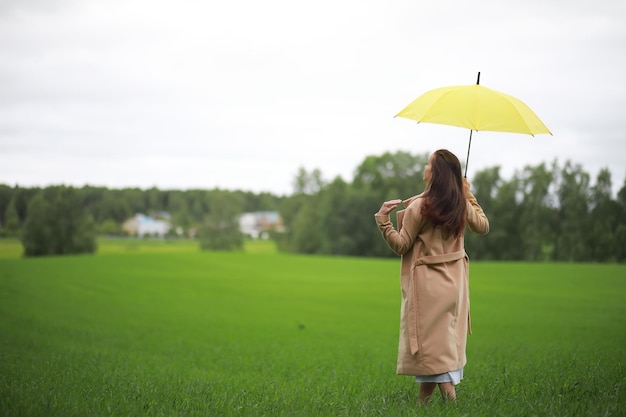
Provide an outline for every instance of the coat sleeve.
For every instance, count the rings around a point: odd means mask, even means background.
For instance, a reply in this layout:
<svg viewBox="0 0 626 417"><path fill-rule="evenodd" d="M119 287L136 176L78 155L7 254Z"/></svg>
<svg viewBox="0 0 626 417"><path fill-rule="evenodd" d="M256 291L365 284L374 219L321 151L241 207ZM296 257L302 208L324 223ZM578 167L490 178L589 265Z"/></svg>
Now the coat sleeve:
<svg viewBox="0 0 626 417"><path fill-rule="evenodd" d="M478 203L475 197L472 193L468 191L466 195L467 207L467 222L471 231L475 233L483 235L489 233L489 221L487 217Z"/></svg>
<svg viewBox="0 0 626 417"><path fill-rule="evenodd" d="M402 255L408 251L413 245L419 233L422 226L423 220L419 210L419 204L412 203L405 211L401 230L397 232L390 220L389 215L375 215L376 222L381 233L384 239L392 250L398 255Z"/></svg>

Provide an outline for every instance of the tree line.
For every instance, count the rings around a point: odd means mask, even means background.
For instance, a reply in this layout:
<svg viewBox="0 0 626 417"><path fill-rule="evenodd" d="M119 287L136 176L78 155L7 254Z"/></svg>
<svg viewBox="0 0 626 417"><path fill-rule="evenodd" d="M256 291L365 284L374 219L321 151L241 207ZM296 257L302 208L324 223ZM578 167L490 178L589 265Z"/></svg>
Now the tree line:
<svg viewBox="0 0 626 417"><path fill-rule="evenodd" d="M472 259L489 260L602 262L626 262L626 178L614 199L611 172L603 168L592 183L590 173L584 171L581 165L567 161L563 164L554 161L525 167L517 171L508 179L501 176L501 167L497 166L479 171L470 180L473 191L490 220L490 233L486 236L477 236L471 233L466 233L466 250ZM282 214L289 233L279 238L279 246L282 250L303 253L360 256L393 256L375 226L373 215L385 200L410 197L423 191L425 187L422 176L429 154L412 155L406 151L367 157L357 168L351 184L340 178L325 183L319 171L301 171L297 176L295 194L282 202Z"/></svg>
<svg viewBox="0 0 626 417"><path fill-rule="evenodd" d="M244 239L239 230L237 216L247 211L277 210L280 197L267 193L257 193L216 189L208 190L160 190L155 187L145 190L137 188L117 189L88 186L77 188L62 185L39 188L12 187L0 184L0 237L20 237L24 247L24 255L29 256L60 255L70 253L92 253L96 251L96 236L127 236L122 227L123 223L137 213L148 214L169 212L172 227L167 238L191 236L199 240L201 249L233 250L242 248Z"/></svg>
<svg viewBox="0 0 626 417"><path fill-rule="evenodd" d="M236 219L241 213L257 211L279 211L286 232L272 234L280 251L295 253L384 257L394 256L380 237L373 218L382 201L412 196L424 190L422 174L429 156L400 151L366 158L355 170L351 183L339 177L327 182L320 170L300 169L293 179L293 193L287 196L220 189L170 190L129 188L121 189L87 186L79 188L59 186L25 188L17 186L0 185L0 236L21 236L27 256L54 254L94 252L96 235L123 235L122 223L136 213L168 212L171 216L172 239L196 230L201 247L207 249L240 249L244 241L238 230ZM490 220L491 232L484 238L466 234L466 250L473 259L493 260L626 262L626 179L614 198L612 180L609 169L602 169L593 182L580 165L567 161L563 164L554 161L524 168L503 179L500 166L480 170L471 179L472 189Z"/></svg>

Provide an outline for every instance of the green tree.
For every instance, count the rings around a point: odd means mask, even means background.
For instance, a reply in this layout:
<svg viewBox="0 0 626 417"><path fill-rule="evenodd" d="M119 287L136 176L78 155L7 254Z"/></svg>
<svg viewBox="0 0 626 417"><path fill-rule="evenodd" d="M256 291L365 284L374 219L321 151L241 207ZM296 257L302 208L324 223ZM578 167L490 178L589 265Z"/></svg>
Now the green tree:
<svg viewBox="0 0 626 417"><path fill-rule="evenodd" d="M16 206L14 197L13 199L12 197L9 203L4 212L4 222L2 230L4 235L14 237L19 235L20 231L20 223Z"/></svg>
<svg viewBox="0 0 626 417"><path fill-rule="evenodd" d="M428 161L429 154L415 155L402 151L394 153L387 152L380 156L367 156L363 162L357 167L353 182L354 187L361 190L368 190L380 199L379 205L385 200L398 198L404 199L422 192L426 188L423 179L423 170Z"/></svg>
<svg viewBox="0 0 626 417"><path fill-rule="evenodd" d="M171 216L172 225L176 228L180 227L186 233L190 228L194 226L194 221L189 212L186 193L182 192L175 192L170 197L170 204L169 209Z"/></svg>
<svg viewBox="0 0 626 417"><path fill-rule="evenodd" d="M520 180L515 174L512 179L501 183L498 189L497 195L493 202L492 211L486 213L490 222L490 230L488 236L484 237L480 236L476 237L484 240L488 245L493 255L493 259L502 260L521 260L523 257L522 246L518 237L523 226L519 223L520 213L520 207L518 203L519 185Z"/></svg>
<svg viewBox="0 0 626 417"><path fill-rule="evenodd" d="M305 253L310 254L321 253L323 233L320 229L320 214L317 208L319 204L318 196L321 191L327 185L319 168L309 172L301 166L292 182L293 194L280 202L279 210L286 232L280 235L276 235L278 249L285 252Z"/></svg>
<svg viewBox="0 0 626 417"><path fill-rule="evenodd" d="M210 213L206 218L198 232L198 236L201 250L221 250L230 251L243 249L244 237L240 230L238 219L242 211L243 202L240 196L231 192L215 190L211 194L211 206Z"/></svg>
<svg viewBox="0 0 626 417"><path fill-rule="evenodd" d="M250 193L244 193L245 202L244 209L245 212L265 211L277 211L279 207L279 203L281 198L270 193L267 192L263 192L258 194Z"/></svg>
<svg viewBox="0 0 626 417"><path fill-rule="evenodd" d="M619 226L620 210L619 204L611 198L612 188L611 174L609 170L605 168L598 173L595 184L591 190L591 232L589 235L589 247L591 251L591 260L603 262L616 260L618 255L617 253L616 232Z"/></svg>
<svg viewBox="0 0 626 417"><path fill-rule="evenodd" d="M0 227L6 224L6 220L4 216L8 207L10 203L13 198L13 189L6 185L0 183Z"/></svg>
<svg viewBox="0 0 626 417"><path fill-rule="evenodd" d="M151 188L143 191L142 193L144 200L144 207L146 208L145 213L149 215L148 211L154 210L158 211L160 210L164 210L163 203L162 193L156 186Z"/></svg>
<svg viewBox="0 0 626 417"><path fill-rule="evenodd" d="M309 172L304 167L300 167L293 181L293 186L294 194L302 194L313 195L317 193L326 185L322 175L322 172L317 168Z"/></svg>
<svg viewBox="0 0 626 417"><path fill-rule="evenodd" d="M110 191L103 187L85 186L77 190L80 196L84 209L98 222L105 219L101 218L101 208L103 199L105 195Z"/></svg>
<svg viewBox="0 0 626 417"><path fill-rule="evenodd" d="M495 207L495 201L501 181L499 171L501 167L494 167L477 172L471 182L471 189L486 214L491 221L491 228L495 229L493 224L496 219L493 215ZM485 239L470 232L466 232L465 237L465 247L468 254L473 257L477 257L483 259L497 259L497 254L489 246L490 239Z"/></svg>
<svg viewBox="0 0 626 417"><path fill-rule="evenodd" d="M520 204L520 216L518 221L521 225L519 239L521 243L522 259L530 261L548 260L550 253L544 253L544 248L550 248L554 238L553 229L556 213L552 199L551 188L554 178L552 170L547 167L544 162L536 166L526 166L521 174L522 200Z"/></svg>
<svg viewBox="0 0 626 417"><path fill-rule="evenodd" d="M589 234L589 201L590 197L589 182L589 174L583 171L581 166L567 161L561 172L560 183L557 191L559 212L558 219L558 236L555 247L555 259L562 261L585 261L590 259L591 249L588 242Z"/></svg>
<svg viewBox="0 0 626 417"><path fill-rule="evenodd" d="M312 254L321 253L325 237L320 226L321 221L317 207L318 200L312 196L307 196L307 203L302 205L298 211L290 230L291 239L290 242L296 252L301 253Z"/></svg>
<svg viewBox="0 0 626 417"><path fill-rule="evenodd" d="M70 187L49 187L30 201L23 236L24 254L28 256L57 255L87 253L93 253L96 249L96 240L95 225L93 219L86 214L74 189Z"/></svg>
<svg viewBox="0 0 626 417"><path fill-rule="evenodd" d="M40 192L32 198L28 204L28 216L25 222L22 237L22 242L25 256L42 256L51 254L51 239L52 233L51 226L48 221L50 205L45 199L42 192Z"/></svg>
<svg viewBox="0 0 626 417"><path fill-rule="evenodd" d="M27 215L27 206L31 198L42 190L42 189L36 187L34 188L25 188L16 186L13 191L14 193L12 198L14 199L19 220L21 224L25 223Z"/></svg>
<svg viewBox="0 0 626 417"><path fill-rule="evenodd" d="M383 256L388 257L395 257L395 255L383 240L375 222L374 215L379 209L383 201L392 198L388 195L382 199L364 189L353 189L348 192L348 199L345 204L345 210L344 229L349 239L350 245L350 250L349 255L358 256L379 257ZM392 221L398 224L395 212L391 217ZM400 205L398 210L403 209ZM411 195L402 194L407 197ZM412 194L417 194L414 190Z"/></svg>
<svg viewBox="0 0 626 417"><path fill-rule="evenodd" d="M625 178L622 186L617 194L617 212L618 224L615 231L615 246L616 260L619 262L626 262L626 178Z"/></svg>
<svg viewBox="0 0 626 417"><path fill-rule="evenodd" d="M350 204L354 201L351 197L351 191L348 184L340 177L336 177L319 195L319 209L316 211L319 215L319 223L317 228L324 237L321 241L319 249L321 253L341 255L353 255L360 252L357 246L355 235L348 230L350 218L354 209Z"/></svg>
<svg viewBox="0 0 626 417"><path fill-rule="evenodd" d="M113 236L122 234L120 226L114 221L109 219L102 222L98 225L97 230L98 234L102 235Z"/></svg>
<svg viewBox="0 0 626 417"><path fill-rule="evenodd" d="M202 222L209 213L209 192L202 190L190 190L188 193L188 212L194 222L198 224Z"/></svg>
<svg viewBox="0 0 626 417"><path fill-rule="evenodd" d="M146 204L144 196L144 191L138 188L129 188L122 190L123 199L127 202L130 210L131 215L138 213L142 213L146 214L152 209L156 209Z"/></svg>
<svg viewBox="0 0 626 417"><path fill-rule="evenodd" d="M97 220L100 222L111 220L117 224L121 224L133 215L127 202L124 198L122 193L117 190L108 190L103 195L102 201L100 201Z"/></svg>
<svg viewBox="0 0 626 417"><path fill-rule="evenodd" d="M296 220L301 210L310 198L311 197L304 194L294 194L283 199L280 203L278 209L282 219L285 232L274 236L279 251L284 252L291 253L298 252L293 242L293 238Z"/></svg>

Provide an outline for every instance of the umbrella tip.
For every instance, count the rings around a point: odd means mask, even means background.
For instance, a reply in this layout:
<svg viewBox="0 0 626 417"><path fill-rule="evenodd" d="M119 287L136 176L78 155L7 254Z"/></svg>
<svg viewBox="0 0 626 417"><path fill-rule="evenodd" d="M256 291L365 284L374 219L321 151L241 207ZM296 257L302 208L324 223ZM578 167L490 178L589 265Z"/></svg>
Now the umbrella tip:
<svg viewBox="0 0 626 417"><path fill-rule="evenodd" d="M480 79L480 72L479 70L477 77L477 79L476 84L479 85Z"/></svg>

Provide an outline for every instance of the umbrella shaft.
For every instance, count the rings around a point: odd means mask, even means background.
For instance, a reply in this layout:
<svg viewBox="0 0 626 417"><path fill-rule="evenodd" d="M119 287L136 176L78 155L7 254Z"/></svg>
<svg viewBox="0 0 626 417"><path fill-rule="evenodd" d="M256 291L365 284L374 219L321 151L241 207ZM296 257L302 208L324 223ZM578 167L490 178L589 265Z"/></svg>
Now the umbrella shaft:
<svg viewBox="0 0 626 417"><path fill-rule="evenodd" d="M466 161L465 172L464 176L466 179L467 175L467 171L468 167L470 150L471 146L472 135L472 131L470 128L470 133L469 140L467 156Z"/></svg>

